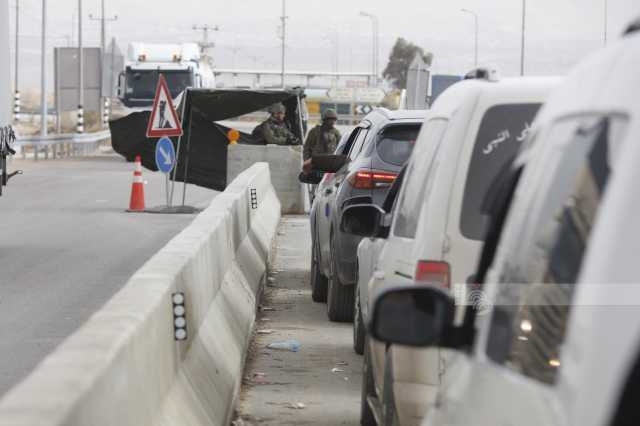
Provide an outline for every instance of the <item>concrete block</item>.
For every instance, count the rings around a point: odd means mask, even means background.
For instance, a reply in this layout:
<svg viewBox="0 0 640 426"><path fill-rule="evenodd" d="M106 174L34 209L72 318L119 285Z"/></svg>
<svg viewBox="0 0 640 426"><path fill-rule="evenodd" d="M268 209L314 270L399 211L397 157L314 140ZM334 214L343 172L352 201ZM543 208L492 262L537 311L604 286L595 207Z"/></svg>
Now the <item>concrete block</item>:
<svg viewBox="0 0 640 426"><path fill-rule="evenodd" d="M0 400L0 425L86 426L131 425L228 425L239 390L246 352L255 318L256 298L265 273L280 215L280 203L271 184L268 164L260 163L247 169L186 228L145 264L113 298L38 366L32 374ZM189 338L183 342L174 342L171 294L176 291L185 292ZM250 205L250 188L255 189L261 202L255 210Z"/></svg>
<svg viewBox="0 0 640 426"><path fill-rule="evenodd" d="M304 213L304 196L303 187L298 180L298 176L301 170L302 155L300 146L288 146L268 145L264 146L244 145L230 145L228 149L227 164L227 183L257 162L267 162L271 171L271 183L274 188L281 203L282 214L297 214Z"/></svg>

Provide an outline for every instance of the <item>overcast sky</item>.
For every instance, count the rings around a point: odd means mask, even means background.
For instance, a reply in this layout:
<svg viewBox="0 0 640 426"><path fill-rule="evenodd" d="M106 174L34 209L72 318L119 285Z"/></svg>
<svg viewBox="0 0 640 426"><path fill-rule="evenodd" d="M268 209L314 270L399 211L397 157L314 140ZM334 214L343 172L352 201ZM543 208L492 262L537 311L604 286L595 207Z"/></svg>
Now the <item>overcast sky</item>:
<svg viewBox="0 0 640 426"><path fill-rule="evenodd" d="M473 48L474 28L472 16L461 12L461 8L471 9L479 15L479 55L481 63L491 63L498 67L503 75L516 75L519 71L520 36L522 5L521 0L400 0L392 1L368 0L287 0L288 30L288 66L295 69L312 70L331 70L334 66L336 47L338 54L338 68L343 71L371 70L371 21L358 15L361 10L378 16L380 21L380 70L384 68L391 47L398 37L403 37L435 54L434 69L440 72L463 73L473 65ZM164 42L198 41L202 34L192 30L193 25L218 25L221 29L210 37L215 42L214 59L219 67L254 68L278 68L280 61L278 31L282 0L237 0L233 1L197 0L106 0L108 16L118 15L118 21L108 24L108 37L116 37L124 51L129 41ZM563 74L586 55L602 47L604 26L604 0L527 0L527 74ZM23 85L31 87L37 86L39 77L39 43L42 0L21 0L21 72ZM49 47L70 45L78 37L72 21L77 14L77 0L49 0ZM608 0L609 41L614 41L633 17L640 17L640 0ZM84 36L87 45L99 45L99 23L86 19ZM99 0L83 0L84 15L99 15ZM14 7L16 0L10 0Z"/></svg>

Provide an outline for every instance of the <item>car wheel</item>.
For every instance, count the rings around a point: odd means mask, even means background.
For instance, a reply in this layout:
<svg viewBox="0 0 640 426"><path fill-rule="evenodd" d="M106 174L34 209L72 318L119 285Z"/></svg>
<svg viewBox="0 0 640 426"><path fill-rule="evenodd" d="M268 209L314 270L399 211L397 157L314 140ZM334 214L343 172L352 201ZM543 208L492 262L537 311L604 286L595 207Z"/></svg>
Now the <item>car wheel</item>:
<svg viewBox="0 0 640 426"><path fill-rule="evenodd" d="M311 275L310 279L312 294L312 299L314 302L323 303L327 301L327 278L321 273L320 268L317 249L315 242L312 245L311 268Z"/></svg>
<svg viewBox="0 0 640 426"><path fill-rule="evenodd" d="M327 312L330 320L336 322L348 322L353 320L354 308L354 285L343 285L340 281L337 272L337 260L335 254L333 239L333 234L331 237L330 264L331 273L328 279Z"/></svg>
<svg viewBox="0 0 640 426"><path fill-rule="evenodd" d="M363 368L363 380L361 390L361 411L360 424L363 426L375 426L377 425L374 414L368 402L368 397L375 397L375 387L372 368L371 369L370 352L367 344L364 357Z"/></svg>
<svg viewBox="0 0 640 426"><path fill-rule="evenodd" d="M365 328L361 312L359 290L357 286L355 287L354 308L353 335L353 341L354 351L361 356L364 352L365 338Z"/></svg>
<svg viewBox="0 0 640 426"><path fill-rule="evenodd" d="M393 386L392 353L390 347L387 347L384 368L384 380L382 400L383 422L383 426L399 426L399 421L397 415L395 404L395 399L393 391Z"/></svg>

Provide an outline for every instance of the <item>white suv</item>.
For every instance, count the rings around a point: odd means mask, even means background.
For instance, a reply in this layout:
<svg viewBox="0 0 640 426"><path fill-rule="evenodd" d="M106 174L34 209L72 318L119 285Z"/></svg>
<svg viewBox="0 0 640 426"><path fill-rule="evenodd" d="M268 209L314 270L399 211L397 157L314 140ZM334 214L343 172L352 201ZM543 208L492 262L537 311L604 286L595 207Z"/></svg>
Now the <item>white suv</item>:
<svg viewBox="0 0 640 426"><path fill-rule="evenodd" d="M371 272L369 282L359 281L360 311L365 322L370 308L366 301L382 289L399 283L433 285L448 289L461 297L466 297L467 284L474 282L473 275L481 248L488 217L483 210L483 201L493 182L513 159L527 135L530 125L548 93L559 81L554 78L524 78L499 81L469 80L458 83L442 94L427 115L406 172L396 204L390 232L383 224L390 222L387 215L371 207L369 214L381 216L374 236L389 234L383 245L372 243L371 249L380 252ZM362 414L362 424L374 424L376 417L385 423L398 422L403 426L419 424L429 406L434 400L446 366L446 358L437 351L390 346L371 340L365 349L365 371ZM353 206L351 215L345 213L344 223L356 223L367 214L361 206ZM367 250L361 245L359 255L365 254Z"/></svg>
<svg viewBox="0 0 640 426"><path fill-rule="evenodd" d="M393 344L407 344L458 351L450 374L444 375L437 406L429 410L424 425L435 426L491 425L614 426L638 424L640 417L640 297L638 259L640 248L640 194L636 191L640 180L640 75L637 70L640 57L640 30L591 57L568 76L565 83L550 98L536 120L525 156L524 171L512 170L504 195L497 197L499 208L492 210L497 218L506 217L503 227L498 219L489 232L499 242L486 273L480 268L478 276L486 276L482 309L468 308L462 325L452 319L459 309L447 293L431 288L405 288L386 293L376 303L372 331L375 336ZM488 237L483 261L493 242Z"/></svg>

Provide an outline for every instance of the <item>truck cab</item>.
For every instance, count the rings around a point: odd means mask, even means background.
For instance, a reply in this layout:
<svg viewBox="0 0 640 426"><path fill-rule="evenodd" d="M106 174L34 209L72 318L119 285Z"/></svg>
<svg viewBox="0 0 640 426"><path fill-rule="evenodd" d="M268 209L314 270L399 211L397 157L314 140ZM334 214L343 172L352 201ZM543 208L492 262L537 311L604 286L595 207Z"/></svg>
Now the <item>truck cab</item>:
<svg viewBox="0 0 640 426"><path fill-rule="evenodd" d="M120 73L118 84L118 97L126 107L133 108L148 107L152 105L159 76L163 74L167 82L171 95L175 98L188 87L201 88L210 88L215 86L214 75L207 56L201 55L199 47L196 43L174 44L157 44L133 43L129 45L125 70Z"/></svg>

